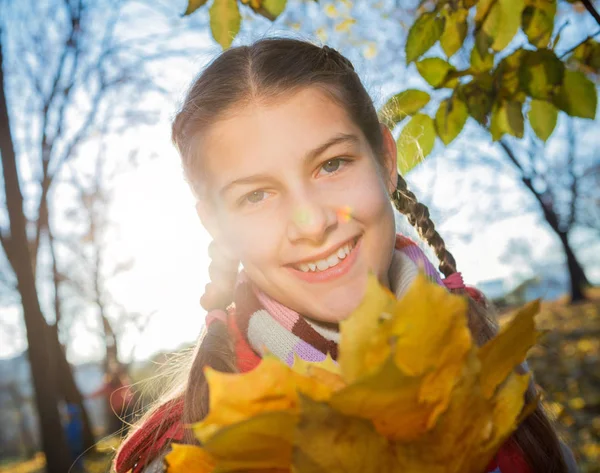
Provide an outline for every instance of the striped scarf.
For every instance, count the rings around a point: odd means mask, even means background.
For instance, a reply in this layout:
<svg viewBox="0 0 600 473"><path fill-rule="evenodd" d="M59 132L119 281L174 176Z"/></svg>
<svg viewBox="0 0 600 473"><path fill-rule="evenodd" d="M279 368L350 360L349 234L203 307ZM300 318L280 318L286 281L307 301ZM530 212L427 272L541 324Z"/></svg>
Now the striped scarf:
<svg viewBox="0 0 600 473"><path fill-rule="evenodd" d="M337 355L338 331L327 326L308 319L275 301L257 289L242 272L235 293L235 303L227 318L230 334L234 340L237 362L240 372L245 372L255 367L261 360L261 355L267 350L289 364L293 363L294 352L307 361L322 361L328 353L335 359ZM120 473L152 473L165 471L163 461L165 449L171 441L179 441L183 438L184 428L181 418L183 410L183 398L178 398L160 407L132 436L121 448L115 460L115 470ZM397 297L402 297L420 270L432 281L444 284L437 271L416 243L405 237L397 235L390 276L392 289ZM486 470L487 473L532 473L518 445L513 440L508 440Z"/></svg>
<svg viewBox="0 0 600 473"><path fill-rule="evenodd" d="M235 309L230 311L230 327L235 335L236 352L240 371L246 371L257 365L265 351L271 353L289 365L293 363L295 354L307 361L323 361L328 353L336 360L340 334L336 327L309 319L277 302L261 291L241 272L235 293ZM390 274L391 287L397 297L402 297L420 270L433 281L442 285L442 281L436 269L417 245L410 239L397 234Z"/></svg>

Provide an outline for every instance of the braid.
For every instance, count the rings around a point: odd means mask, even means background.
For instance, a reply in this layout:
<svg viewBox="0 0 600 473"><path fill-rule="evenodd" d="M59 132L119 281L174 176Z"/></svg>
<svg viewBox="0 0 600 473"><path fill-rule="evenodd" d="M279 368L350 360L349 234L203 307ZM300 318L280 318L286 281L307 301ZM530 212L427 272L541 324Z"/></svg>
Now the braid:
<svg viewBox="0 0 600 473"><path fill-rule="evenodd" d="M209 408L209 391L204 369L208 366L220 372L231 373L237 372L236 359L234 344L229 333L227 325L223 322L216 320L209 324L204 335L199 342L196 348L184 397L183 423L188 424L199 422L207 415ZM190 429L186 429L185 443L194 443L195 441Z"/></svg>
<svg viewBox="0 0 600 473"><path fill-rule="evenodd" d="M433 221L431 220L429 210L427 206L419 202L413 192L409 190L406 182L399 173L396 188L392 195L392 201L399 212L407 217L410 224L416 229L419 234L434 251L440 263L439 266L440 271L447 277L456 272L456 263L454 257L446 248L444 241L435 228Z"/></svg>

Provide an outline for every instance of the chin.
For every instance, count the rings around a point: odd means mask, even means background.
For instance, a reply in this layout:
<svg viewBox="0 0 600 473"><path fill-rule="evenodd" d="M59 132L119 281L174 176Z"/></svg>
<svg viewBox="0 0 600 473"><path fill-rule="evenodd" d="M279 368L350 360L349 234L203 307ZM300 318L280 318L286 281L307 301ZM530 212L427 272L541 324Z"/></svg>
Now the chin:
<svg viewBox="0 0 600 473"><path fill-rule="evenodd" d="M312 318L324 322L337 323L347 319L358 306L362 299L362 292L364 288L359 291L354 291L350 292L345 289L342 297L328 297L314 302L318 305L313 312Z"/></svg>

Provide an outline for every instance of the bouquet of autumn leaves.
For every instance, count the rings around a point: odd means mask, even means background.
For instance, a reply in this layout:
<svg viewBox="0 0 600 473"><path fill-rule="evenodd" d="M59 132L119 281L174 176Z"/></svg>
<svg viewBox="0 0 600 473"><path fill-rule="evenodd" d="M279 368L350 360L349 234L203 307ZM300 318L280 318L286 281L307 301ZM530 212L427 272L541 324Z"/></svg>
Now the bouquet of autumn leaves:
<svg viewBox="0 0 600 473"><path fill-rule="evenodd" d="M292 368L272 356L266 356L255 370L242 374L225 374L206 368L210 392L210 411L204 420L191 426L201 446L175 444L166 459L169 473L207 473L236 472L353 473L388 472L481 473L522 420L535 408L535 403L523 406L530 375L514 372L538 337L533 319L539 308L537 302L525 306L499 334L480 348L475 345L467 325L467 301L419 275L404 297L398 301L371 276L364 300L350 317L342 322L338 365L330 358L317 364L296 358Z"/></svg>

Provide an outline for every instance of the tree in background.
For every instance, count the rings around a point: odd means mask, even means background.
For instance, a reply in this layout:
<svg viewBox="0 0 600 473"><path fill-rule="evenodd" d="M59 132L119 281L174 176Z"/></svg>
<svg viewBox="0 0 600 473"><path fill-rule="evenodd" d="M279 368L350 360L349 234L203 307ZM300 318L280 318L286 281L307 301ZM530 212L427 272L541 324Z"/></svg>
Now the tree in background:
<svg viewBox="0 0 600 473"><path fill-rule="evenodd" d="M118 229L110 217L115 181L118 176L137 167L139 163L136 152L131 153L131 160L114 163L109 160L105 143L100 143L98 152L93 162L87 161L94 165L87 171L70 165L65 184L71 184L72 205L64 209L65 217L62 221L77 222L76 228L60 231L53 237L54 253L62 255L53 259L53 264L60 260L57 279L65 289L62 298L69 302L64 312L71 315L70 323L95 320L94 327L101 327L92 331L102 340L105 351L103 366L106 380L128 378L128 362L131 358L135 347L128 353L123 353L120 342L123 335L133 336L134 332L139 336L144 330L151 315L130 311L113 297L110 288L111 284L118 284L119 275L129 271L134 265L132 258L122 259L111 253L111 241L115 240ZM107 425L115 425L114 417L132 409L133 401L130 396L122 396L124 405L114 402L115 395L111 390L114 383L107 383L106 387L97 391L97 398L101 393L107 400ZM81 317L82 312L92 312L92 317ZM119 388L129 390L125 385ZM73 327L62 327L67 330Z"/></svg>
<svg viewBox="0 0 600 473"><path fill-rule="evenodd" d="M53 249L50 225L54 192L65 165L80 153L83 145L93 139L101 124L106 123L110 109L112 129L153 122L153 114L144 108L143 98L154 92L163 93L149 78L148 68L152 60L160 55L149 38L133 40L116 31L124 3L113 1L89 2L81 0L56 1L45 4L37 2L4 2L0 4L1 94L0 106L2 163L5 194L0 212L0 243L11 270L2 272L9 288L13 276L22 306L43 448L49 473L65 473L70 464L58 410L58 400L78 404L86 420L85 410L59 337L61 320L60 287L56 265L40 265L38 255L50 254ZM94 441L87 421L85 447L93 447ZM53 302L47 302L42 296L54 290ZM153 37L157 42L165 38Z"/></svg>
<svg viewBox="0 0 600 473"><path fill-rule="evenodd" d="M47 326L40 305L35 283L35 279L31 265L31 257L26 230L26 220L23 207L23 195L20 184L15 151L10 134L9 118L3 86L0 92L0 151L2 156L3 174L6 203L10 224L10 234L2 233L2 244L17 280L17 286L21 297L29 347L28 351L30 360L37 408L40 419L40 431L42 439L42 449L46 455L47 469L49 473L58 473L69 470L71 461L64 435L58 408L58 390L53 373L51 361L48 356L51 351L48 345ZM0 81L4 84L3 53L0 48Z"/></svg>

